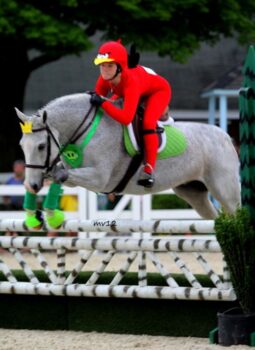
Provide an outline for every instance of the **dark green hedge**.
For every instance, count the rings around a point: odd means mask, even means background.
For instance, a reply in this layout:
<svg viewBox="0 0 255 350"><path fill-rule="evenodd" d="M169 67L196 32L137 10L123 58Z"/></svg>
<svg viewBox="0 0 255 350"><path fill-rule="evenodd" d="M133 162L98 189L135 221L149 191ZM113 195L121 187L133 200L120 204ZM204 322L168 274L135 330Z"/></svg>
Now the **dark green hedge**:
<svg viewBox="0 0 255 350"><path fill-rule="evenodd" d="M188 203L187 203L183 200L175 195L154 195L152 198L152 208L155 209L189 209L191 208Z"/></svg>
<svg viewBox="0 0 255 350"><path fill-rule="evenodd" d="M105 298L38 296L14 295L0 295L1 306L0 311L0 328L29 329L60 330L91 331L115 333L160 335L171 336L183 336L208 337L208 333L217 326L217 311L223 311L236 305L232 302L166 300ZM158 274L148 274L149 285L164 285L164 281ZM137 283L137 273L128 273L121 283L130 284ZM113 278L113 273L109 272L102 275L100 283L107 283ZM211 286L211 283L206 276L198 275L199 281L204 285ZM23 272L17 270L13 272L19 280L27 280ZM77 281L82 282L86 281L91 273L81 273ZM39 270L36 274L41 281L47 281L46 275ZM177 282L181 285L187 284L182 276L175 275Z"/></svg>

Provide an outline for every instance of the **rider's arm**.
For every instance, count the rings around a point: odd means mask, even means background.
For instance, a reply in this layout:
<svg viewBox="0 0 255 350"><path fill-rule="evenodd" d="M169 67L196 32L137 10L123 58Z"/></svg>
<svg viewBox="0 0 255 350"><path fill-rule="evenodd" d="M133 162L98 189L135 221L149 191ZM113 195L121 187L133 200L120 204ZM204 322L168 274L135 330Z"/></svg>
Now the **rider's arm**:
<svg viewBox="0 0 255 350"><path fill-rule="evenodd" d="M123 97L123 108L121 109L112 104L111 102L107 101L103 102L102 107L107 114L114 119L122 124L127 125L132 121L135 115L139 100L140 96L140 94L137 88L133 86L129 86L125 89L125 93Z"/></svg>
<svg viewBox="0 0 255 350"><path fill-rule="evenodd" d="M106 97L110 91L109 84L105 81L103 80L101 76L100 76L97 81L96 83L95 90L97 94L102 96Z"/></svg>

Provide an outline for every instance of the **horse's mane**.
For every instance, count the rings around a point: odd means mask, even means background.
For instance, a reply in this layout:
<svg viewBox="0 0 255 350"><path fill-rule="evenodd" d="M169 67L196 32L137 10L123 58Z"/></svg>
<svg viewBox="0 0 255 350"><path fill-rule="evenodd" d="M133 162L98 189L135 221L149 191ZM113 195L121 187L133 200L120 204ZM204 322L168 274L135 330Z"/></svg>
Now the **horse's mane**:
<svg viewBox="0 0 255 350"><path fill-rule="evenodd" d="M46 110L58 108L63 106L63 104L67 104L67 106L73 103L77 104L77 100L80 100L85 98L85 97L89 98L89 95L86 93L73 93L75 94L71 94L58 97L52 100L47 103L42 107L38 110L38 114L40 115Z"/></svg>

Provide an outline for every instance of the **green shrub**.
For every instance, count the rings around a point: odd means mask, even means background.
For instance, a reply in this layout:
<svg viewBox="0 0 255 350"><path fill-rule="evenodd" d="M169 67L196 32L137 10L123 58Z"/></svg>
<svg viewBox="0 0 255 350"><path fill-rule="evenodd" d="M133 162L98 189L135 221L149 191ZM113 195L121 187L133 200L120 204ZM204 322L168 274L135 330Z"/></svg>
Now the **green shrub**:
<svg viewBox="0 0 255 350"><path fill-rule="evenodd" d="M191 207L183 200L175 195L154 195L152 199L152 209L190 209Z"/></svg>
<svg viewBox="0 0 255 350"><path fill-rule="evenodd" d="M221 213L219 217L215 221L215 228L216 236L224 255L228 266L230 270L231 280L241 307L245 313L248 313L255 310L255 231L251 216L246 208L240 208L233 214Z"/></svg>

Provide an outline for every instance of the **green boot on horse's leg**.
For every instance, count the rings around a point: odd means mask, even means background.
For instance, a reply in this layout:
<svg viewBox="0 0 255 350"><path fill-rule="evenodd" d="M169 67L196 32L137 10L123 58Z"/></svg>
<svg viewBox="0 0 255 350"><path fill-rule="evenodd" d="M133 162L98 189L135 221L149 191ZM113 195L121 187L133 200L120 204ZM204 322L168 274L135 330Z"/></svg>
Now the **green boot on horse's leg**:
<svg viewBox="0 0 255 350"><path fill-rule="evenodd" d="M25 219L25 223L28 228L35 229L40 229L43 224L43 217L41 211L37 210L36 199L36 194L26 191L23 207L25 209L26 213Z"/></svg>
<svg viewBox="0 0 255 350"><path fill-rule="evenodd" d="M59 198L62 193L61 184L56 183L52 183L50 186L48 193L43 206L44 206L44 210L46 211L46 220L49 226L56 229L60 227L64 221L64 213L60 210L56 208L58 208Z"/></svg>
<svg viewBox="0 0 255 350"><path fill-rule="evenodd" d="M46 212L46 220L49 226L56 229L61 226L64 221L64 214L61 210L57 209L58 207L59 197L62 192L60 184L52 183L50 187L44 203L44 208ZM41 211L37 210L36 198L36 194L27 191L24 200L24 204L23 206L26 212L25 223L28 228L34 229L38 229L42 227L43 223L43 216Z"/></svg>

